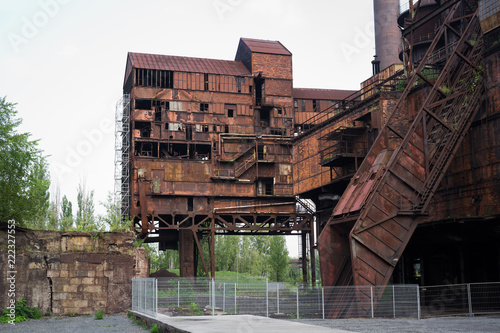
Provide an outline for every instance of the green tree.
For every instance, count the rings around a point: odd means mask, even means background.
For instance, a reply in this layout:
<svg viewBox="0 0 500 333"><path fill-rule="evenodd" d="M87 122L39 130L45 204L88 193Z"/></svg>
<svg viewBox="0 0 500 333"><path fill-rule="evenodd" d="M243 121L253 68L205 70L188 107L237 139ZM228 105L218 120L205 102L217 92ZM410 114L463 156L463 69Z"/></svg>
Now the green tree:
<svg viewBox="0 0 500 333"><path fill-rule="evenodd" d="M6 221L13 218L20 225L37 228L44 227L46 222L49 199L48 191L50 184L46 161L39 148L37 140L30 140L30 133L18 133L17 128L22 123L21 119L16 118L17 114L15 104L7 102L5 96L0 101L0 221Z"/></svg>
<svg viewBox="0 0 500 333"><path fill-rule="evenodd" d="M113 194L110 192L108 192L106 202L100 202L106 208L106 214L100 217L101 221L103 225L109 227L109 231L120 231L129 230L132 222L128 220L124 220L121 215L120 204L115 202Z"/></svg>
<svg viewBox="0 0 500 333"><path fill-rule="evenodd" d="M284 236L271 236L269 244L269 257L270 279L273 281L285 281L288 275L288 270L289 262L288 251L286 248L286 241Z"/></svg>
<svg viewBox="0 0 500 333"><path fill-rule="evenodd" d="M78 205L76 219L76 226L77 230L82 231L95 231L99 229L97 222L94 215L95 211L94 204L94 192L93 190L89 192L86 188L86 184L84 180L78 185L77 192L77 203Z"/></svg>
<svg viewBox="0 0 500 333"><path fill-rule="evenodd" d="M60 222L59 226L60 230L65 231L69 230L73 228L73 222L74 220L72 210L72 202L67 199L66 195L64 195L61 202L61 213Z"/></svg>

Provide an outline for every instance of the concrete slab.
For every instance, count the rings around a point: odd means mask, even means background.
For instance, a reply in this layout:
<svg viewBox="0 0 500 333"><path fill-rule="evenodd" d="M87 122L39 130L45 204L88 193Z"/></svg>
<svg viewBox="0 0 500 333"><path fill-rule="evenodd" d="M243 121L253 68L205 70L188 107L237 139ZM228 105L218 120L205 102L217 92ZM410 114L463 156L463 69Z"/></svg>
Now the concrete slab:
<svg viewBox="0 0 500 333"><path fill-rule="evenodd" d="M267 332L278 333L305 332L310 333L348 333L353 331L348 331L311 325L295 322L250 315L206 316L170 317L159 313L156 319L139 313L133 313L150 323L157 323L161 326L175 333L263 333Z"/></svg>

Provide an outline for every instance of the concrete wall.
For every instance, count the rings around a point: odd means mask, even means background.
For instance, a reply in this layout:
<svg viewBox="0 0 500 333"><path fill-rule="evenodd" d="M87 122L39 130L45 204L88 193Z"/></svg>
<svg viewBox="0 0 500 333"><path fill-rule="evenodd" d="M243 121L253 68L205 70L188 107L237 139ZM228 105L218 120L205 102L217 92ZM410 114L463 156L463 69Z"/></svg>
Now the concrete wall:
<svg viewBox="0 0 500 333"><path fill-rule="evenodd" d="M81 314L92 314L102 308L108 313L127 311L131 308L131 278L136 277L148 277L149 267L143 248L134 248L134 233L94 233L39 231L16 228L15 239L16 258L15 267L15 300L26 298L28 306L35 306L41 309L43 313L50 312L56 315ZM6 308L10 299L7 292L11 283L7 280L7 264L8 260L6 224L0 224L0 260L2 267L0 274L0 308Z"/></svg>

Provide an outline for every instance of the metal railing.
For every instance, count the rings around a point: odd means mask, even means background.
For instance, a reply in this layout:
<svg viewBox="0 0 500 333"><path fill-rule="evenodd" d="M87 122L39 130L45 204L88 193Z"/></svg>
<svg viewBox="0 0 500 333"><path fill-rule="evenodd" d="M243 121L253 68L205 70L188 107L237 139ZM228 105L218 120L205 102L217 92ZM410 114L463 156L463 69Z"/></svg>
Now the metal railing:
<svg viewBox="0 0 500 333"><path fill-rule="evenodd" d="M134 311L148 315L156 318L157 314L157 279L153 278L132 278L132 311Z"/></svg>
<svg viewBox="0 0 500 333"><path fill-rule="evenodd" d="M154 317L159 313L176 316L249 314L270 317L288 318L292 319L309 318L326 319L335 314L340 318L400 318L419 319L423 317L438 317L454 315L467 315L500 313L500 283L482 283L420 287L415 285L361 286L327 287L312 288L308 286L296 285L280 282L240 283L191 278L132 279L132 310Z"/></svg>

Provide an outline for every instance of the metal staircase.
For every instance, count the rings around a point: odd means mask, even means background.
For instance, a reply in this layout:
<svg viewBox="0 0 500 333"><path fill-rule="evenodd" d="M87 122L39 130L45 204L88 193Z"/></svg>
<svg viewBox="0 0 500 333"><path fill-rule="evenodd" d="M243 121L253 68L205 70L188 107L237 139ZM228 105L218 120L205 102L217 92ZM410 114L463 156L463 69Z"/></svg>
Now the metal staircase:
<svg viewBox="0 0 500 333"><path fill-rule="evenodd" d="M256 145L254 144L246 150L241 153L231 160L220 160L214 165L214 169L212 178L217 179L229 179L235 180L252 167L256 162ZM223 168L221 163L238 163L229 168Z"/></svg>
<svg viewBox="0 0 500 333"><path fill-rule="evenodd" d="M422 216L424 216L431 200L466 133L480 105L484 89L482 79L482 34L476 13L463 16L459 14L460 1L456 1L449 11L434 40L412 75L394 111L388 118L378 137L335 208L319 238L323 284L340 286L351 285L387 285L393 271ZM418 86L423 84L428 88L425 100L415 115L408 115L406 104L409 93ZM445 41L448 48L446 63L436 64L434 54ZM332 311L329 317L349 316L349 303L342 313ZM428 78L426 72L430 69L440 71L438 78ZM368 296L358 292L358 303L363 303ZM384 290L377 290L374 299L379 299ZM455 37L455 43L447 43L451 36ZM413 122L408 126L407 117L413 118ZM351 265L344 263L346 255Z"/></svg>

